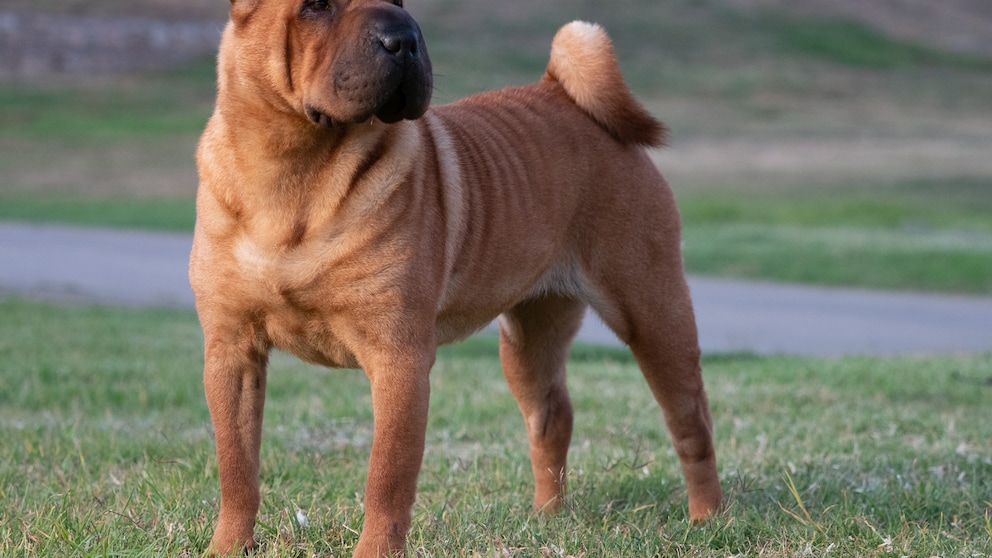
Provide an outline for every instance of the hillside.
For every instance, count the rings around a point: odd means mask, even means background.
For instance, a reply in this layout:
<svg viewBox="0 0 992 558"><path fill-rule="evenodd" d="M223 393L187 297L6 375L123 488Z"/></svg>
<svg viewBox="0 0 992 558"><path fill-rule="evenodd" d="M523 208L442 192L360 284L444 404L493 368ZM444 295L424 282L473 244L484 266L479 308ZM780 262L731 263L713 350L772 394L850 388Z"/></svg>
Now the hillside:
<svg viewBox="0 0 992 558"><path fill-rule="evenodd" d="M797 19L808 22L857 22L890 38L956 52L992 56L992 4L983 0L947 0L937 3L926 0L728 0L721 2L625 2L621 11L604 2L582 1L537 3L514 0L496 3L473 0L413 0L407 3L429 32L431 42L451 43L455 51L470 52L482 47L494 52L507 51L519 59L543 57L548 34L565 21L577 18L601 22L616 36L621 47L637 54L638 43L650 51L640 56L656 56L660 44L669 53L692 53L693 59L710 62L707 52L730 45L740 54L753 55L753 45L742 49L735 39L768 25L769 20ZM0 14L0 77L56 72L129 71L143 66L154 67L203 55L226 15L227 2L195 0L7 0ZM102 60L98 63L85 63L86 56ZM148 48L156 39L162 48ZM172 52L166 52L165 43L173 43ZM509 46L505 40L508 34L515 39ZM115 55L104 52L117 48Z"/></svg>
<svg viewBox="0 0 992 558"><path fill-rule="evenodd" d="M619 5L598 0L543 1L407 0L425 32L435 71L434 104L445 104L475 91L531 82L542 74L553 34L566 20L581 19L601 22L613 37L624 74L639 98L672 129L671 148L651 153L675 189L683 215L687 266L693 272L805 282L992 293L992 125L992 54L987 50L992 4L981 0L921 0L630 0ZM189 223L197 180L191 153L214 103L215 81L212 56L228 3L219 0L6 0L0 11L0 66L31 52L33 72L10 72L0 88L0 214L88 222L158 223L169 228Z"/></svg>
<svg viewBox="0 0 992 558"><path fill-rule="evenodd" d="M742 10L785 10L810 16L853 19L874 27L893 37L954 50L992 54L992 4L985 0L875 0L868 2L861 0L727 0L723 2L702 2L706 5L725 5ZM121 17L142 17L175 21L208 20L223 20L226 13L227 3L222 1L178 0L7 0L2 11L116 18ZM505 14L517 14L522 19L528 17L535 3L519 0L510 0L499 3L497 10ZM454 6L443 0L413 0L407 3L412 10L429 10L431 6L442 6L446 12ZM467 0L457 3L468 13L485 11L492 3L475 0ZM567 6L591 7L591 2L543 2L557 10ZM669 2L664 9L678 11L684 9L688 2ZM636 12L644 6L629 2L623 9Z"/></svg>
<svg viewBox="0 0 992 558"><path fill-rule="evenodd" d="M992 4L986 0L942 0L938 2L931 0L767 0L770 4L810 16L849 18L873 27L895 38L962 52L971 52L992 56Z"/></svg>

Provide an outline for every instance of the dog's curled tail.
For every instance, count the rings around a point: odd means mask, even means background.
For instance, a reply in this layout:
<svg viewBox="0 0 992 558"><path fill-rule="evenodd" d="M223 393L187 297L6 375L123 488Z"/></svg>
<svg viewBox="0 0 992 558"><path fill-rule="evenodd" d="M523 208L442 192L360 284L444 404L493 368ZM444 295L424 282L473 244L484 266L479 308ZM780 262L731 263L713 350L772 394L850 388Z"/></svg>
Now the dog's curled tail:
<svg viewBox="0 0 992 558"><path fill-rule="evenodd" d="M603 28L598 25L580 21L573 21L560 29L553 40L550 59L546 72L546 77L559 83L572 100L621 143L651 146L660 146L665 144L667 130L664 125L652 116L635 98L623 80L611 41Z"/></svg>

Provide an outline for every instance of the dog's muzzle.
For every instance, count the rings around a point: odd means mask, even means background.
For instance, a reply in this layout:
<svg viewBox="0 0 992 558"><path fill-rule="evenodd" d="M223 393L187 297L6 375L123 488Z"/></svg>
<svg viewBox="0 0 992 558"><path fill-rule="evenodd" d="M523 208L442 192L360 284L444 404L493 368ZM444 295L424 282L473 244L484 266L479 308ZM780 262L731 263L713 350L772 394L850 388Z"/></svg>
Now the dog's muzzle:
<svg viewBox="0 0 992 558"><path fill-rule="evenodd" d="M391 123L406 118L412 119L421 116L429 104L432 85L432 77L419 29L411 18L412 25L398 26L380 31L376 37L386 57L391 57L394 65L391 75L387 77L386 95L375 116L384 122ZM394 81L395 88L391 93L387 92ZM424 63L426 59L427 64L425 69Z"/></svg>
<svg viewBox="0 0 992 558"><path fill-rule="evenodd" d="M416 119L423 115L429 106L433 87L431 64L419 26L405 10L385 3L362 11L351 17L362 18L349 27L361 29L358 39L340 51L330 71L330 85L332 94L306 106L306 116L317 125L328 127L341 123L360 123L375 117L386 123L394 123L404 119Z"/></svg>

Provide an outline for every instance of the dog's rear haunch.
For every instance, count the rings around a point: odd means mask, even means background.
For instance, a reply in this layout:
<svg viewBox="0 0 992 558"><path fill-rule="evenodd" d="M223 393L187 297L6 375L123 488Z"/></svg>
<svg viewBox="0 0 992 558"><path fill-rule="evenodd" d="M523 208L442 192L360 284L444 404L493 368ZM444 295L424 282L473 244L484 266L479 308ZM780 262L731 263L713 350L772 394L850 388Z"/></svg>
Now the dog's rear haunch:
<svg viewBox="0 0 992 558"><path fill-rule="evenodd" d="M361 0L232 0L231 17L220 44L218 102L196 152L200 179L190 276L205 337L205 390L215 430L221 487L220 513L209 554L237 554L254 545L253 528L259 505L259 454L268 352L277 347L326 366L363 368L371 381L374 432L365 497L365 519L354 557L403 555L424 447L431 370L437 345L462 339L500 317L500 356L506 378L524 416L535 482L534 508L552 511L561 503L573 417L564 377L569 345L590 305L631 349L662 409L686 478L690 518L701 521L719 508L721 500L693 310L682 266L679 216L670 190L643 150L664 142L664 128L639 105L622 81L609 39L599 26L575 22L564 27L555 38L546 75L534 85L483 94L428 110L433 83L430 60L418 25L396 2Z"/></svg>

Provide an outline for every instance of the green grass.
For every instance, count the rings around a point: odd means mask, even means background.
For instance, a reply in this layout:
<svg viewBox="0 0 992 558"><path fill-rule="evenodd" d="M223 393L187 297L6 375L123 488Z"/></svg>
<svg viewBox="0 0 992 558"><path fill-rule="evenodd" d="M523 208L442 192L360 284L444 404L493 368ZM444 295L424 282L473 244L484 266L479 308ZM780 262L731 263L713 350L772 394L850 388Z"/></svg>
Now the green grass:
<svg viewBox="0 0 992 558"><path fill-rule="evenodd" d="M772 16L765 21L779 47L803 57L811 57L846 66L881 69L925 65L963 68L987 71L992 68L992 61L979 56L960 54L941 50L923 45L894 39L861 23L844 20L822 20L782 19Z"/></svg>
<svg viewBox="0 0 992 558"><path fill-rule="evenodd" d="M93 221L88 215L100 210L97 205L120 206L139 198L159 198L169 205L176 198L192 199L197 181L193 157L197 139L213 107L215 78L212 60L204 60L173 71L125 76L61 78L29 82L9 82L0 87L0 185L0 210L5 218L81 223ZM141 223L126 222L112 216L104 225L137 226ZM49 215L36 210L44 206L54 209ZM80 216L64 210L77 206ZM169 209L147 209L154 213ZM112 209L106 215L117 215Z"/></svg>
<svg viewBox="0 0 992 558"><path fill-rule="evenodd" d="M992 234L937 232L911 229L894 231L864 228L824 228L760 224L721 224L686 228L684 241L686 265L690 271L703 274L766 279L831 286L855 285L883 289L936 291L973 294L992 294Z"/></svg>
<svg viewBox="0 0 992 558"><path fill-rule="evenodd" d="M410 540L411 554L419 556L764 556L831 555L984 556L992 552L992 431L984 417L992 388L992 354L889 359L849 358L835 360L727 355L706 358L704 368L713 411L721 475L728 498L728 511L700 528L687 524L682 480L658 410L629 355L622 350L578 347L570 366L570 383L577 419L570 463L568 510L552 519L529 516L530 477L522 422L500 374L493 339L482 338L442 350L432 375L432 402L427 449ZM202 340L195 317L188 312L53 305L9 299L0 303L0 424L0 556L196 556L207 544L217 509L216 465L200 376ZM331 371L302 365L286 355L276 355L271 366L263 455L263 504L256 533L263 556L349 555L362 521L360 502L371 435L371 410L367 379L358 371ZM297 511L307 517L308 527L299 525Z"/></svg>
<svg viewBox="0 0 992 558"><path fill-rule="evenodd" d="M717 195L689 191L681 193L680 208L685 219L696 225L751 223L816 227L866 227L891 230L911 229L926 230L956 230L992 233L992 177L961 177L903 179L889 183L863 184L843 186L829 186L795 192L788 189L771 189L766 191L722 192Z"/></svg>
<svg viewBox="0 0 992 558"><path fill-rule="evenodd" d="M155 73L140 73L111 80L94 78L56 79L46 82L11 82L0 88L0 105L5 109L0 115L0 138L64 142L71 145L110 144L184 135L201 131L212 109L216 78L213 59L194 62L179 69Z"/></svg>
<svg viewBox="0 0 992 558"><path fill-rule="evenodd" d="M679 200L683 216L686 266L691 272L827 285L854 285L878 288L939 291L978 294L992 294L992 178L961 177L947 180L908 180L859 188L828 188L823 191L791 192L787 191L686 194Z"/></svg>
<svg viewBox="0 0 992 558"><path fill-rule="evenodd" d="M195 221L195 201L191 198L143 197L96 197L74 194L58 196L52 195L0 194L0 220L31 222L50 222L77 225L191 232Z"/></svg>

